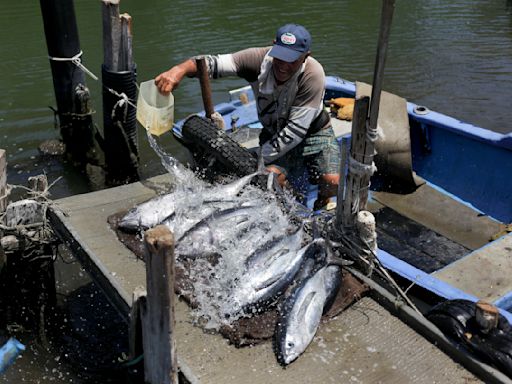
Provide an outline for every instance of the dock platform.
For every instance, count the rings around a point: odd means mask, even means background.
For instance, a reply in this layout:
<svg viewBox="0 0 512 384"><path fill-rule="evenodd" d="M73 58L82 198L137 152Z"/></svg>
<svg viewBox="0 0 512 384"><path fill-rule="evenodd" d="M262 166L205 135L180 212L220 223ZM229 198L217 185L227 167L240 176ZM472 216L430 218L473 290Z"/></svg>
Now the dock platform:
<svg viewBox="0 0 512 384"><path fill-rule="evenodd" d="M270 341L250 347L236 348L219 335L207 333L192 324L188 305L177 299L176 318L177 349L179 368L186 379L191 383L284 383L327 383L331 382L394 383L422 383L445 382L455 383L480 382L476 377L396 317L371 297L365 297L333 319L322 324L313 342L299 359L286 368L282 368L277 362ZM145 264L120 242L107 222L108 216L128 209L152 197L159 191L169 190L171 184L169 176L164 175L142 182L60 199L50 213L51 222L58 235L67 245L122 316L127 319L132 302L132 292L139 286L145 286Z"/></svg>

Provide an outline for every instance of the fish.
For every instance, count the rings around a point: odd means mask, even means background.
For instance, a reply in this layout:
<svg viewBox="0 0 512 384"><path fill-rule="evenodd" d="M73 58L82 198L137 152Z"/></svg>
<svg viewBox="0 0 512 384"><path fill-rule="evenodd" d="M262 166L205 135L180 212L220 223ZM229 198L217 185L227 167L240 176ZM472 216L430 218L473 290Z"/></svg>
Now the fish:
<svg viewBox="0 0 512 384"><path fill-rule="evenodd" d="M219 211L216 211L193 225L180 237L176 239L176 245L175 250L178 256L182 258L194 258L220 252L224 241L237 239L243 231L247 231L254 222L257 215L257 211L261 206L261 202L253 202L255 203L242 204Z"/></svg>
<svg viewBox="0 0 512 384"><path fill-rule="evenodd" d="M134 207L119 221L118 227L125 232L134 233L152 228L173 216L177 208L185 204L190 205L192 198L197 200L192 202L199 206L203 203L228 201L232 199L239 194L244 187L259 173L255 172L230 183L211 186L204 188L197 187L177 190L170 193L158 196Z"/></svg>
<svg viewBox="0 0 512 384"><path fill-rule="evenodd" d="M235 291L233 300L240 310L251 308L258 308L261 304L270 302L275 298L281 295L296 275L308 253L310 246L300 248L304 234L303 228L299 227L294 233L290 235L286 234L278 237L272 241L265 244L250 255L245 262L245 269L240 278L239 283Z"/></svg>
<svg viewBox="0 0 512 384"><path fill-rule="evenodd" d="M327 311L335 297L341 285L341 265L327 264L319 268L309 277L304 279L294 287L282 303L280 310L280 316L276 326L274 343L276 356L279 363L284 366L288 365L297 359L311 343L317 331L323 314Z"/></svg>
<svg viewBox="0 0 512 384"><path fill-rule="evenodd" d="M239 200L235 199L230 200L220 201L213 201L205 202L201 205L178 210L162 221L161 223L169 228L174 235L176 239L179 239L196 224L215 214L227 209L233 208L242 204Z"/></svg>

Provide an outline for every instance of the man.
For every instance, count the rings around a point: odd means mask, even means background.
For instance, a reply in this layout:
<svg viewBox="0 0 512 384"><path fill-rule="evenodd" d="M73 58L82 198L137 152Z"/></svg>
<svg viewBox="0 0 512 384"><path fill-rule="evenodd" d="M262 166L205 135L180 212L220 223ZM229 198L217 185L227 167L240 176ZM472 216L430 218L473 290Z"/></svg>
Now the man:
<svg viewBox="0 0 512 384"><path fill-rule="evenodd" d="M205 56L210 77L217 78L232 75L236 75L247 80L253 89L257 103L258 117L263 126L259 139L264 161L270 171L277 173L279 182L284 186L288 180L296 179L307 169L310 182L319 186L318 196L313 209L332 209L334 204L332 197L336 195L339 178L339 149L330 122L329 115L323 110L323 100L325 80L324 71L320 63L310 56L311 36L307 29L298 24L288 24L278 29L276 37L272 47L247 49L231 54ZM197 72L196 62L193 57L155 77L155 83L162 94L167 94L176 88L185 76L194 77Z"/></svg>

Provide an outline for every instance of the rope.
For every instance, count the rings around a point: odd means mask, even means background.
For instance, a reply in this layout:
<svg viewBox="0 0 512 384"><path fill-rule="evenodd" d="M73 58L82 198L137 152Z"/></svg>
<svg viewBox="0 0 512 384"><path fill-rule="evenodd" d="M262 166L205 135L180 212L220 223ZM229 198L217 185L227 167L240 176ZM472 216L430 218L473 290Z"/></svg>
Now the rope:
<svg viewBox="0 0 512 384"><path fill-rule="evenodd" d="M114 106L111 115L113 120L115 117L115 109L124 107L124 113L123 111L124 120L126 120L129 105L136 109L136 105L132 102L124 92L120 94L114 90L110 88L103 86L106 90L118 97L119 99ZM67 58L48 56L50 60L61 62L70 61L80 69L87 74L92 78L97 81L100 79L91 71L82 64L81 59L83 52L81 49L80 52L71 58ZM89 115L92 113L82 114L84 115L78 114L68 113L74 117L84 117ZM135 82L137 89L139 89L139 85ZM58 111L53 111L56 113Z"/></svg>
<svg viewBox="0 0 512 384"><path fill-rule="evenodd" d="M371 177L373 174L377 169L374 162L373 162L369 165L367 165L356 160L351 156L349 156L349 172L352 174L359 176L366 176Z"/></svg>
<svg viewBox="0 0 512 384"><path fill-rule="evenodd" d="M65 58L48 56L50 60L56 61L59 62L64 62L69 61L71 62L85 73L95 80L98 80L98 77L91 71L84 66L81 61L81 57L84 51L80 50L80 52L74 56L70 58Z"/></svg>
<svg viewBox="0 0 512 384"><path fill-rule="evenodd" d="M399 286L381 263L377 256L376 252L368 242L360 238L362 245L351 239L345 232L335 228L337 238L348 251L348 255L354 256L363 262L369 265L370 275L375 270L393 286L397 292L397 300L400 297L415 311L422 316L422 314L406 294ZM361 256L360 251L371 257L371 259L367 259Z"/></svg>
<svg viewBox="0 0 512 384"><path fill-rule="evenodd" d="M112 89L107 87L105 87L107 90L119 98L119 100L114 104L111 115L112 119L115 120L115 113L117 108L120 108L124 106L124 110L123 115L125 121L126 119L129 105L136 109L136 105L132 102L124 92L123 93L119 93Z"/></svg>

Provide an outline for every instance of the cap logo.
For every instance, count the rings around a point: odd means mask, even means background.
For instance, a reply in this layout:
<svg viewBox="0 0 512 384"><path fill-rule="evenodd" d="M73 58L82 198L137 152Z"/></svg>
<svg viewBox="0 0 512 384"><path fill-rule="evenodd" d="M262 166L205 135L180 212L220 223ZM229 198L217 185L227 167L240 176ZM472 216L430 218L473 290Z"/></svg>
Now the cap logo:
<svg viewBox="0 0 512 384"><path fill-rule="evenodd" d="M296 36L291 33L287 32L283 34L282 33L281 39L280 37L282 43L286 45L292 45L296 43Z"/></svg>

